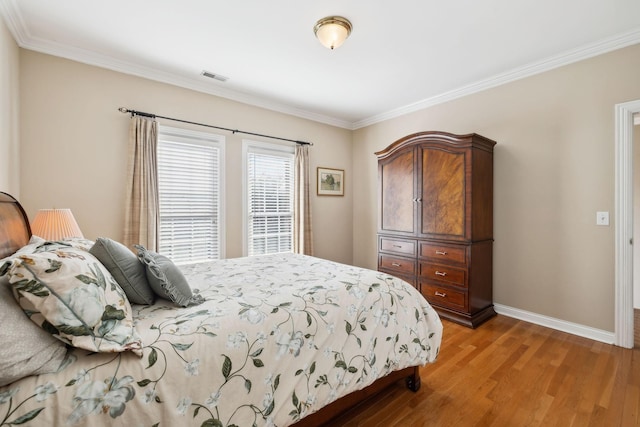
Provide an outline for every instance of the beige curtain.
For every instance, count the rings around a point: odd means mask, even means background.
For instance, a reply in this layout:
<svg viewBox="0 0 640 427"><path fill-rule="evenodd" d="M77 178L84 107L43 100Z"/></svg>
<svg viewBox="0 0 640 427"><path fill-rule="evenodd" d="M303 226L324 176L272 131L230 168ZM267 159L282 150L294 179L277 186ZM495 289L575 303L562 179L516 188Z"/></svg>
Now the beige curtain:
<svg viewBox="0 0 640 427"><path fill-rule="evenodd" d="M129 166L127 180L125 215L125 227L123 243L130 248L135 244L139 244L153 251L157 251L159 202L157 179L157 149L158 131L157 122L153 119L137 116L131 118L129 137Z"/></svg>
<svg viewBox="0 0 640 427"><path fill-rule="evenodd" d="M304 144L297 144L295 149L294 210L294 252L307 255L313 255L313 243L311 223L311 213L309 187L309 154L308 145Z"/></svg>

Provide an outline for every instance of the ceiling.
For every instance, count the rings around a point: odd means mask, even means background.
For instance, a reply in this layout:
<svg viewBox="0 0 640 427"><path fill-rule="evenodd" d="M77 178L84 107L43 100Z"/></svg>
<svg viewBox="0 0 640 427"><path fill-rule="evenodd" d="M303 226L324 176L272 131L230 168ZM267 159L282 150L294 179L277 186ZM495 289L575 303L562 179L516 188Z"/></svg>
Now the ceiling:
<svg viewBox="0 0 640 427"><path fill-rule="evenodd" d="M369 0L330 0L307 2L299 0L186 1L166 0L0 0L0 12L20 47L184 87L345 128L354 129L576 61L640 42L640 0L392 0L373 2ZM315 21L329 15L342 15L353 23L353 32L343 46L332 51L322 46L313 35ZM225 83L201 75L203 69L229 78Z"/></svg>

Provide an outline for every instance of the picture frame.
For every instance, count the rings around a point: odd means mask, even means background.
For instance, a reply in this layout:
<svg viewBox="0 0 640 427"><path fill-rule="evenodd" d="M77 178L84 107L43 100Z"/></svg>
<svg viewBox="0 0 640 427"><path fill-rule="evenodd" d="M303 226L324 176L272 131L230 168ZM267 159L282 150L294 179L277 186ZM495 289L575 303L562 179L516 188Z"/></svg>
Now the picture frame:
<svg viewBox="0 0 640 427"><path fill-rule="evenodd" d="M345 185L344 174L344 169L338 169L322 167L317 167L317 196L344 196L344 189Z"/></svg>

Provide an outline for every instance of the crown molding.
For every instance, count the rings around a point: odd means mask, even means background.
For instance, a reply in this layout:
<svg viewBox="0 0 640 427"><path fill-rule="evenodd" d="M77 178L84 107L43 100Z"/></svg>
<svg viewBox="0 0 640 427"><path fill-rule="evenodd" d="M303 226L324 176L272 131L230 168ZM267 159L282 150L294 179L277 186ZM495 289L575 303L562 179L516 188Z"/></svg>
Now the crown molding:
<svg viewBox="0 0 640 427"><path fill-rule="evenodd" d="M329 125L350 130L358 129L424 109L563 66L629 46L640 43L640 28L559 54L545 59L444 93L354 122L305 110L274 101L240 92L214 86L207 82L150 67L121 60L82 49L72 47L34 37L30 34L17 6L19 0L0 0L0 13L18 45L22 48L60 57L114 71L189 89L270 110Z"/></svg>
<svg viewBox="0 0 640 427"><path fill-rule="evenodd" d="M60 45L49 41L31 38L28 43L19 46L26 49L64 58L102 68L184 88L228 99L234 101L290 115L338 127L351 129L352 123L350 122L296 108L288 105L240 92L214 86L209 82L204 82L177 74L163 71L155 68L120 60L115 58L72 47Z"/></svg>
<svg viewBox="0 0 640 427"><path fill-rule="evenodd" d="M24 22L17 6L17 0L0 0L0 13L5 17L5 22L16 42L21 48L55 56L122 73L177 86L270 110L334 126L351 130L352 122L337 118L312 112L274 101L240 92L214 86L209 82L205 82L174 73L166 72L155 68L118 59L86 50L35 37L30 34Z"/></svg>
<svg viewBox="0 0 640 427"><path fill-rule="evenodd" d="M414 112L449 101L476 93L498 86L580 61L629 46L640 43L640 28L632 31L602 40L598 42L580 47L513 70L426 99L353 123L353 130L357 129Z"/></svg>
<svg viewBox="0 0 640 427"><path fill-rule="evenodd" d="M4 17L5 22L14 39L19 46L31 37L30 35L20 13L19 13L16 0L0 0L0 15Z"/></svg>

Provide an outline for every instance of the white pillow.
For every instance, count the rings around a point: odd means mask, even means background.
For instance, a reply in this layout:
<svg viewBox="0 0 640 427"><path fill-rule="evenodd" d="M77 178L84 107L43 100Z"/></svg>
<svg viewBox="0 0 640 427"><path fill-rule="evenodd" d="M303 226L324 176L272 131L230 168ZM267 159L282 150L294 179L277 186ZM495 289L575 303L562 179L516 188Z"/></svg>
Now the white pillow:
<svg viewBox="0 0 640 427"><path fill-rule="evenodd" d="M104 266L90 253L78 247L53 244L49 250L41 251L41 247L35 252L14 257L8 269L9 281L19 305L27 313L32 321L61 340L75 347L97 352L118 352L130 350L142 357L140 338L134 328L131 308L124 292Z"/></svg>
<svg viewBox="0 0 640 427"><path fill-rule="evenodd" d="M48 373L57 371L66 356L67 350L65 344L58 340L35 324L27 317L14 298L6 276L1 276L0 281L0 341L0 386L6 385L26 376ZM19 250L18 254L31 253L36 247L45 241L34 235L28 245ZM12 257L0 260L1 266Z"/></svg>

